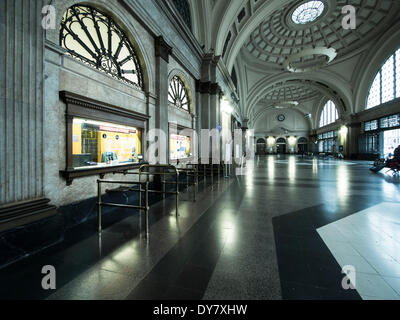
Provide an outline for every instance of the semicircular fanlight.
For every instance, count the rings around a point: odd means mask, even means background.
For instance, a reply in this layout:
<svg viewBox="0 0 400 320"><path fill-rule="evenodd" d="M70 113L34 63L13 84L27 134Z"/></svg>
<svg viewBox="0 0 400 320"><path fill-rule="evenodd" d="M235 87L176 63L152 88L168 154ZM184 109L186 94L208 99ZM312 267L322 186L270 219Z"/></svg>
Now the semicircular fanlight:
<svg viewBox="0 0 400 320"><path fill-rule="evenodd" d="M188 112L190 111L189 106L189 99L188 92L184 83L179 76L174 76L171 81L169 87L169 104L176 107L183 109Z"/></svg>
<svg viewBox="0 0 400 320"><path fill-rule="evenodd" d="M131 43L125 33L117 25L112 18L90 6L77 5L69 8L63 18L60 28L60 45L66 49L69 54L85 63L138 88L144 90L142 70L139 61L138 57Z"/></svg>

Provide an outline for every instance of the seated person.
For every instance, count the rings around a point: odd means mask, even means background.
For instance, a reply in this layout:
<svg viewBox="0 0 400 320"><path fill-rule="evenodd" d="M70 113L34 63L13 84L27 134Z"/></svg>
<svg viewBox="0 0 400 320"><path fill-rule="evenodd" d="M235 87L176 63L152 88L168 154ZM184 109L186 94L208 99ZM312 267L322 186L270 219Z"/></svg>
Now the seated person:
<svg viewBox="0 0 400 320"><path fill-rule="evenodd" d="M399 164L400 162L400 144L394 151L393 157L392 158L390 154L388 161L387 159L387 165L391 165L391 164L395 163Z"/></svg>
<svg viewBox="0 0 400 320"><path fill-rule="evenodd" d="M102 155L102 163L110 163L110 162L118 160L118 158L115 152L104 152Z"/></svg>
<svg viewBox="0 0 400 320"><path fill-rule="evenodd" d="M400 144L394 151L394 159L398 161L400 161Z"/></svg>

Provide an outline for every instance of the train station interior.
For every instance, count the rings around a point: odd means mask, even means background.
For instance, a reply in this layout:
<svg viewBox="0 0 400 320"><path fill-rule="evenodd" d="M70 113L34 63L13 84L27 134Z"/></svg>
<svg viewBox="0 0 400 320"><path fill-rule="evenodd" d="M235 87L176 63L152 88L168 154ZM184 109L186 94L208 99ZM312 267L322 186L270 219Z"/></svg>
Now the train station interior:
<svg viewBox="0 0 400 320"><path fill-rule="evenodd" d="M392 0L0 0L0 300L383 300L400 300L400 1Z"/></svg>

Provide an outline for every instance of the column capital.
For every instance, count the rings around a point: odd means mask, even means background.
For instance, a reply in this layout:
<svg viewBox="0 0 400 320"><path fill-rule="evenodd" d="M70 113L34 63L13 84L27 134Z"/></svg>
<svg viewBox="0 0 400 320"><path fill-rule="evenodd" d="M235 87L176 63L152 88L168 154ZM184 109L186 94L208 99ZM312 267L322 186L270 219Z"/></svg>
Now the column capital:
<svg viewBox="0 0 400 320"><path fill-rule="evenodd" d="M199 80L196 80L196 92L198 92L202 94L219 95L222 93L222 90L218 83L212 83L211 81L203 82Z"/></svg>
<svg viewBox="0 0 400 320"><path fill-rule="evenodd" d="M212 95L216 95L218 94L219 96L220 92L222 92L221 88L218 83L211 83L210 88L210 94Z"/></svg>
<svg viewBox="0 0 400 320"><path fill-rule="evenodd" d="M155 53L156 57L160 57L168 63L169 63L169 57L172 53L172 47L167 44L162 36L159 36L155 38Z"/></svg>

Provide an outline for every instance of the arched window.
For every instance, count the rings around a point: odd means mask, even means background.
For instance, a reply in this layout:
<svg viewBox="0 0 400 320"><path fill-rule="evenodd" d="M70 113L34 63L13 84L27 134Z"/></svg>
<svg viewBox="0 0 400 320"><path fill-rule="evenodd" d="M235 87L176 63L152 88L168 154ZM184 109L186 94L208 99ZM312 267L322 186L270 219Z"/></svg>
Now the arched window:
<svg viewBox="0 0 400 320"><path fill-rule="evenodd" d="M142 90L144 89L142 72L137 55L132 45L126 35L116 24L112 18L92 7L88 6L77 5L68 9L63 18L60 28L60 45L66 49L70 55L97 69L137 87Z"/></svg>
<svg viewBox="0 0 400 320"><path fill-rule="evenodd" d="M367 104L367 109L375 107L400 97L400 49L398 49L393 55L388 58L379 71L376 76L373 82L369 91L368 99Z"/></svg>
<svg viewBox="0 0 400 320"><path fill-rule="evenodd" d="M190 30L192 30L191 25L191 19L190 6L188 0L173 0L174 3L179 13L183 19Z"/></svg>
<svg viewBox="0 0 400 320"><path fill-rule="evenodd" d="M169 87L169 104L176 107L183 109L186 111L190 112L189 98L188 91L184 83L179 76L174 76L171 81Z"/></svg>
<svg viewBox="0 0 400 320"><path fill-rule="evenodd" d="M333 101L329 100L325 105L321 114L320 123L319 127L323 127L330 124L335 122L339 117L338 116L338 112L335 104Z"/></svg>

